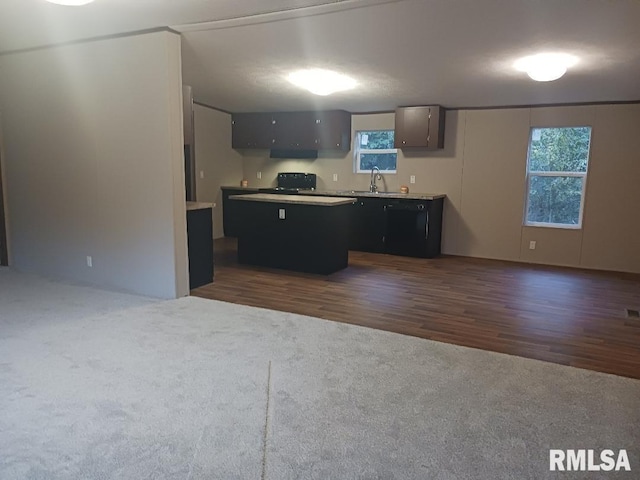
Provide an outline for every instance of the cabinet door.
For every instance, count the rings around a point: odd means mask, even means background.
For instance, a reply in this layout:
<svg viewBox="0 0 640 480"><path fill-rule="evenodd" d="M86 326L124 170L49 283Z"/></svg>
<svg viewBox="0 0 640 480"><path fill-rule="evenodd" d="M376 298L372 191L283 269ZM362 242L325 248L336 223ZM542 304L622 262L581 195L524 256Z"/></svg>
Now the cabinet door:
<svg viewBox="0 0 640 480"><path fill-rule="evenodd" d="M235 195L240 195L258 193L255 190L251 191L240 189L232 189L224 188L222 192L223 220L223 234L227 237L238 237L239 225L242 224L241 212L239 212L238 201L230 200L228 196Z"/></svg>
<svg viewBox="0 0 640 480"><path fill-rule="evenodd" d="M273 137L273 119L271 113L241 113L232 115L232 148L241 149L245 148L260 149L264 149L271 148Z"/></svg>
<svg viewBox="0 0 640 480"><path fill-rule="evenodd" d="M314 144L316 149L328 149L349 151L351 142L351 113L339 110L330 111L316 112L314 116Z"/></svg>
<svg viewBox="0 0 640 480"><path fill-rule="evenodd" d="M353 206L350 219L350 236L349 248L353 250L381 253L385 252L386 214L386 202L380 199L373 199L366 197L361 197Z"/></svg>
<svg viewBox="0 0 640 480"><path fill-rule="evenodd" d="M273 114L274 129L273 140L271 144L271 148L292 150L313 149L317 148L314 141L315 125L315 117L313 112L286 112Z"/></svg>
<svg viewBox="0 0 640 480"><path fill-rule="evenodd" d="M212 211L211 207L206 209L192 210L187 211L187 230L189 274L190 290L212 282L213 280L213 252Z"/></svg>
<svg viewBox="0 0 640 480"><path fill-rule="evenodd" d="M394 146L397 148L408 148L415 147L431 149L444 148L444 109L438 106L417 106L415 107L405 107L397 108L395 114L395 129Z"/></svg>

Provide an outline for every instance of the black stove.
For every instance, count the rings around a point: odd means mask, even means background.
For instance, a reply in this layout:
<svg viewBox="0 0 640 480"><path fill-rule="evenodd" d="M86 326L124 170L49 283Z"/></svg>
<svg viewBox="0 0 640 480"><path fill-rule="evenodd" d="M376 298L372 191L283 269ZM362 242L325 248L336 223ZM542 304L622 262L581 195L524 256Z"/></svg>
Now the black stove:
<svg viewBox="0 0 640 480"><path fill-rule="evenodd" d="M312 191L316 189L316 174L293 172L284 172L277 175L277 187L260 188L258 192L262 193L289 194L297 194L301 191Z"/></svg>

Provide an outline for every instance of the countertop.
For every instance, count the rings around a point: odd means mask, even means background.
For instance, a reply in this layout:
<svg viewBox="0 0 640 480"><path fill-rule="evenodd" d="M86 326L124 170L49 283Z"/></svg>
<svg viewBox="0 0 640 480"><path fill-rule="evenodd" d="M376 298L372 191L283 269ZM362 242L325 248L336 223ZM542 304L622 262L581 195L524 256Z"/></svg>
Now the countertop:
<svg viewBox="0 0 640 480"><path fill-rule="evenodd" d="M211 208L215 207L215 203L194 202L188 201L186 203L186 209L187 211L192 210L197 210L202 209Z"/></svg>
<svg viewBox="0 0 640 480"><path fill-rule="evenodd" d="M320 191L317 190L313 191L301 191L300 194L339 197L347 196L352 197L390 198L397 199L426 200L433 200L446 197L446 194L424 193L409 193L405 194L398 192L380 192L376 193L365 191L342 190L334 191Z"/></svg>
<svg viewBox="0 0 640 480"><path fill-rule="evenodd" d="M234 190L241 190L251 192L256 192L260 189L257 187L251 187L231 186L221 186L220 188L223 190L231 189Z"/></svg>
<svg viewBox="0 0 640 480"><path fill-rule="evenodd" d="M446 194L432 193L409 193L405 194L398 192L384 192L374 193L366 191L340 190L314 190L306 191L302 190L298 192L302 195L308 195L340 197L360 197L404 199L419 200L433 200L446 197ZM222 186L221 189L226 189L241 190L249 192L258 192L260 188L256 187ZM263 187L266 188L274 188L272 187Z"/></svg>
<svg viewBox="0 0 640 480"><path fill-rule="evenodd" d="M355 197L335 196L323 196L270 194L258 193L257 194L237 195L233 195L229 196L230 199L239 200L263 202L287 204L299 204L325 206L334 206L351 204L357 201Z"/></svg>

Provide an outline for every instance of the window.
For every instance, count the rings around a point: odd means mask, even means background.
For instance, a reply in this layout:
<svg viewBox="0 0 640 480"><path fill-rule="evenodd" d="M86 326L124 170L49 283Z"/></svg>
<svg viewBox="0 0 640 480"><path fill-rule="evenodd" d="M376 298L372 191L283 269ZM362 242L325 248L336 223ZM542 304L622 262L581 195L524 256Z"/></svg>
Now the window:
<svg viewBox="0 0 640 480"><path fill-rule="evenodd" d="M571 127L569 128L532 128L529 146L527 176L527 198L525 216L525 225L558 227L563 228L580 228L581 224L590 145L591 127Z"/></svg>
<svg viewBox="0 0 640 480"><path fill-rule="evenodd" d="M377 130L373 131L360 131L356 132L355 146L354 150L355 154L355 173L367 173L371 172L372 168L377 166L382 173L396 173L397 155L397 151L394 147L394 130Z"/></svg>

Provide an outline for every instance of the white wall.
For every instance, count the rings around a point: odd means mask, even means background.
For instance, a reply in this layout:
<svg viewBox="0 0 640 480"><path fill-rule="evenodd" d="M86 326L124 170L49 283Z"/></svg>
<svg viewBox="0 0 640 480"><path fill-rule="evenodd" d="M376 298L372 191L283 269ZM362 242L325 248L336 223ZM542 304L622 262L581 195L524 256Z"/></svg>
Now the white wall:
<svg viewBox="0 0 640 480"><path fill-rule="evenodd" d="M215 239L223 236L222 215L222 199L220 186L239 186L243 176L243 158L239 153L231 148L231 117L226 113L197 104L194 107L194 113L196 173L196 192L197 200L201 202L215 203L213 210L213 234Z"/></svg>
<svg viewBox="0 0 640 480"><path fill-rule="evenodd" d="M0 109L3 115L7 191L13 266L18 269L100 286L163 298L172 298L188 294L188 284L183 159L180 36L167 32L156 33L76 44L0 56ZM94 259L90 269L85 262L88 254Z"/></svg>
<svg viewBox="0 0 640 480"><path fill-rule="evenodd" d="M444 149L439 151L399 151L397 175L383 174L385 191L398 191L401 184L408 185L411 192L446 193L442 252L448 254L640 273L640 224L636 220L640 199L640 104L447 111ZM592 143L582 230L576 230L523 226L527 153L530 128L534 126L567 126L592 125ZM352 152L325 152L317 160L277 160L268 158L268 151L242 151L244 175L252 186L273 186L278 171L304 171L318 174L318 188L327 190L368 189L369 174L354 174ZM394 128L393 113L352 116L353 130ZM529 250L529 240L536 240L536 250ZM217 146L229 148L229 137ZM409 184L410 175L416 175L416 185ZM338 182L332 182L334 172L338 174ZM257 172L262 172L262 180L256 178Z"/></svg>

